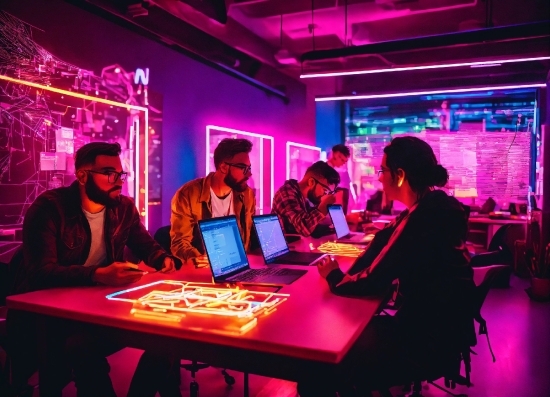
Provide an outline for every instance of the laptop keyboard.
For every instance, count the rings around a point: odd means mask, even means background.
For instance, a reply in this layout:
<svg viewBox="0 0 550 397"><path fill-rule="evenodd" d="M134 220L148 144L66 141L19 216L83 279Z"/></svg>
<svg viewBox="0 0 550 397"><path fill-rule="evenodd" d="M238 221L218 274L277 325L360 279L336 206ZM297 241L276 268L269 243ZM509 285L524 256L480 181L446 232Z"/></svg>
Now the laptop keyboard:
<svg viewBox="0 0 550 397"><path fill-rule="evenodd" d="M268 268L264 269L251 269L247 271L247 272L237 277L241 281L252 281L260 279L266 276L280 276L291 275L295 274L295 270L282 268Z"/></svg>

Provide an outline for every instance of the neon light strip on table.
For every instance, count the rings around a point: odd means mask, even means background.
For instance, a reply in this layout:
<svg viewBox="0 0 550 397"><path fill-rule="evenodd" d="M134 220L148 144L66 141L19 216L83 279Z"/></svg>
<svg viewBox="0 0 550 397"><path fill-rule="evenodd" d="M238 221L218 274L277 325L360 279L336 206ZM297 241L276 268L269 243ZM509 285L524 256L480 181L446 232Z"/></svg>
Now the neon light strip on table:
<svg viewBox="0 0 550 397"><path fill-rule="evenodd" d="M349 244L340 243L334 242L326 242L317 247L317 250L323 253L338 256L342 256L355 258L364 252L366 248L360 248L356 246Z"/></svg>
<svg viewBox="0 0 550 397"><path fill-rule="evenodd" d="M270 292L252 291L245 289L221 287L211 284L180 281L164 280L121 291L105 296L110 300L133 303L133 307L130 312L136 317L153 320L184 323L189 329L204 330L221 333L244 334L256 325L259 317L264 317L276 311L278 306L286 300L290 295Z"/></svg>

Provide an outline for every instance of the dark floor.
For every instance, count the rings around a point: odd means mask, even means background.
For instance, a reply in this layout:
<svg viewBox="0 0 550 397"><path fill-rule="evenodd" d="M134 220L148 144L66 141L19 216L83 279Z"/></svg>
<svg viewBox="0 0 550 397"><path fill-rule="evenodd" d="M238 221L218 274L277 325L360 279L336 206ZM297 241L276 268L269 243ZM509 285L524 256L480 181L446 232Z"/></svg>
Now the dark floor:
<svg viewBox="0 0 550 397"><path fill-rule="evenodd" d="M474 385L470 388L462 387L455 389L455 393L464 393L471 397L550 397L550 303L538 303L530 300L524 290L528 285L527 281L512 277L512 288L491 290L486 300L482 313L487 320L492 344L497 360L493 363L484 337L480 337L475 351L479 354L473 357L472 381ZM230 371L236 377L237 383L232 389L227 389L223 378L217 369L209 368L198 373L197 379L200 385L200 397L227 397L243 395L243 386L242 374ZM112 368L112 376L117 394L122 397L126 394L131 376L135 368L140 351L133 349L125 349L109 358ZM296 396L295 383L251 375L250 380L250 395L258 397L292 397ZM426 397L438 397L447 395L432 386L425 386L422 394ZM188 396L189 374L183 371L182 390L184 396ZM70 397L76 396L76 390L72 384L65 388L63 396ZM392 390L394 396L400 396L404 394L398 387Z"/></svg>

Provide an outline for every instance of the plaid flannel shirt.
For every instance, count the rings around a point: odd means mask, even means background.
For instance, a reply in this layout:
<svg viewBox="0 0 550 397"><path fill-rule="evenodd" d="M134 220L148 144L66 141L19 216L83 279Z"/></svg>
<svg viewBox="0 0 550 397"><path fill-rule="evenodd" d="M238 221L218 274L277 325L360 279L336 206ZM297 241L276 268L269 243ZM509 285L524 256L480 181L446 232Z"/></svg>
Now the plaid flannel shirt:
<svg viewBox="0 0 550 397"><path fill-rule="evenodd" d="M285 233L292 234L299 234L303 236L309 236L320 222L325 218L325 215L316 208L312 207L301 192L297 180L291 179L286 181L283 185L275 194L273 199L272 212L278 215L283 227Z"/></svg>

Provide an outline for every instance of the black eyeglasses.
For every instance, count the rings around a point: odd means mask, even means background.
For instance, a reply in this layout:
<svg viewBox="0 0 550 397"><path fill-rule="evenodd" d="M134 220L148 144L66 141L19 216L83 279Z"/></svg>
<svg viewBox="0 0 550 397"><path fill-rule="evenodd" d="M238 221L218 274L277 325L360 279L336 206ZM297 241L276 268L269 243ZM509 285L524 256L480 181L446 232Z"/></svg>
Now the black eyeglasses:
<svg viewBox="0 0 550 397"><path fill-rule="evenodd" d="M240 163L235 163L223 162L226 164L230 166L230 167L232 166L241 169L243 172L243 174L246 174L250 172L251 170L251 165L248 165Z"/></svg>
<svg viewBox="0 0 550 397"><path fill-rule="evenodd" d="M112 184L116 183L119 179L123 182L125 182L127 178L128 173L123 171L124 172L108 171L102 171L86 170L84 171L97 174L106 175L108 178L108 182Z"/></svg>
<svg viewBox="0 0 550 397"><path fill-rule="evenodd" d="M315 178L312 179L316 182L316 184L322 185L321 186L324 190L324 194L326 195L330 195L334 194L336 190L331 190L329 186L321 182Z"/></svg>
<svg viewBox="0 0 550 397"><path fill-rule="evenodd" d="M377 173L379 179L382 173L383 175L383 173L391 170L387 169L383 169L383 168L377 171Z"/></svg>

